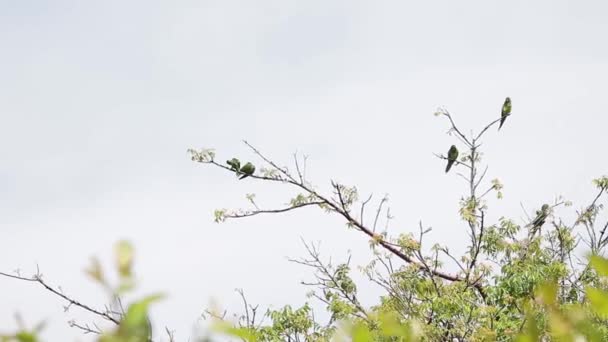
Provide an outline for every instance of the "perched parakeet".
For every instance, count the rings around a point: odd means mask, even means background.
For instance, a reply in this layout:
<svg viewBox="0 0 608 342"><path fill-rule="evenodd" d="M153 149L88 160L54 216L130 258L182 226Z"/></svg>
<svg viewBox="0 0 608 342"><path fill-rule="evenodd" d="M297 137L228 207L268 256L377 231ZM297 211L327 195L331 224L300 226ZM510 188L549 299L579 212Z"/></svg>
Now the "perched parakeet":
<svg viewBox="0 0 608 342"><path fill-rule="evenodd" d="M238 173L240 169L240 161L236 158L232 158L232 159L227 161L226 163L230 166L231 166L231 169Z"/></svg>
<svg viewBox="0 0 608 342"><path fill-rule="evenodd" d="M509 115L511 115L512 106L510 97L506 97L506 98L503 104L501 112L501 119L500 124L498 130L500 130L506 119Z"/></svg>
<svg viewBox="0 0 608 342"><path fill-rule="evenodd" d="M445 172L447 173L455 162L456 162L459 153L458 150L455 145L452 145L449 150L447 158L448 160L447 166Z"/></svg>
<svg viewBox="0 0 608 342"><path fill-rule="evenodd" d="M249 162L247 162L240 170L240 171L243 175L239 178L242 179L252 175L255 171L255 166Z"/></svg>
<svg viewBox="0 0 608 342"><path fill-rule="evenodd" d="M545 222L550 212L550 206L547 204L543 204L541 208L541 210L537 210L535 219L532 222L532 229L534 232L540 228Z"/></svg>

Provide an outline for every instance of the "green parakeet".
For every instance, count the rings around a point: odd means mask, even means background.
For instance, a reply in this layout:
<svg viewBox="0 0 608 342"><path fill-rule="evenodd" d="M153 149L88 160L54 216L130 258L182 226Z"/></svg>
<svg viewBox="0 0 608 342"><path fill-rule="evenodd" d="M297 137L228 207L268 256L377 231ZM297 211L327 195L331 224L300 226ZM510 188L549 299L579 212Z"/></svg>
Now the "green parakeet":
<svg viewBox="0 0 608 342"><path fill-rule="evenodd" d="M506 97L506 98L503 104L501 112L501 119L500 124L498 130L500 130L506 119L509 115L511 115L512 106L510 97Z"/></svg>
<svg viewBox="0 0 608 342"><path fill-rule="evenodd" d="M447 173L455 162L456 162L457 159L459 154L458 150L455 145L452 145L449 150L448 152L448 156L447 157L448 161L445 172Z"/></svg>
<svg viewBox="0 0 608 342"><path fill-rule="evenodd" d="M230 166L231 166L231 170L233 170L238 173L240 169L240 161L236 158L232 158L232 159L227 161L226 163Z"/></svg>
<svg viewBox="0 0 608 342"><path fill-rule="evenodd" d="M534 232L540 228L545 222L550 212L550 206L547 204L543 204L541 208L541 210L537 210L535 219L532 222L532 229Z"/></svg>
<svg viewBox="0 0 608 342"><path fill-rule="evenodd" d="M247 162L240 170L240 171L243 175L239 178L242 179L252 175L255 171L255 166L249 162Z"/></svg>

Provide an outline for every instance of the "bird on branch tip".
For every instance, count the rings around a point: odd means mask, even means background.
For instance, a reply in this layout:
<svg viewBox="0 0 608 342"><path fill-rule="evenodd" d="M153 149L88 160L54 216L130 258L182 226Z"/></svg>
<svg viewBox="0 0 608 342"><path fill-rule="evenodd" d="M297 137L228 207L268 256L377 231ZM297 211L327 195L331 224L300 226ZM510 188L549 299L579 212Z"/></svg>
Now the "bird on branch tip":
<svg viewBox="0 0 608 342"><path fill-rule="evenodd" d="M503 104L501 112L501 119L500 124L498 130L502 127L506 119L509 115L511 115L512 106L510 97L506 97L506 98Z"/></svg>

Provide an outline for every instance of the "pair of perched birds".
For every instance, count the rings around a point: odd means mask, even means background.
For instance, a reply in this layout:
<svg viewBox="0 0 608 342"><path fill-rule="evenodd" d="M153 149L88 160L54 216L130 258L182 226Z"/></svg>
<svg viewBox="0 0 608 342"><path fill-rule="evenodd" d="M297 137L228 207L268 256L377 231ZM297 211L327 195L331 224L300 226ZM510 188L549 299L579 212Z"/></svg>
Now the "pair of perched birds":
<svg viewBox="0 0 608 342"><path fill-rule="evenodd" d="M547 204L543 204L540 210L537 210L535 219L531 223L531 231L535 233L545 222L551 211L551 207ZM512 107L511 99L507 96L502 106L500 122L498 130L502 127L507 117L511 115ZM455 162L456 162L459 154L458 150L454 144L449 149L447 157L448 161L445 172L447 173Z"/></svg>
<svg viewBox="0 0 608 342"><path fill-rule="evenodd" d="M511 113L512 107L511 102L511 98L507 97L504 102L502 107L501 114L500 124L498 130L500 130L506 119ZM447 157L448 161L445 172L447 173L451 168L452 166L457 160L459 152L455 145L452 145L449 149Z"/></svg>
<svg viewBox="0 0 608 342"><path fill-rule="evenodd" d="M225 162L229 165L231 170L235 171L235 172L239 178L239 179L243 179L247 177L252 175L255 171L255 167L252 163L248 162L244 165L241 168L240 161L236 158L232 158L232 159Z"/></svg>

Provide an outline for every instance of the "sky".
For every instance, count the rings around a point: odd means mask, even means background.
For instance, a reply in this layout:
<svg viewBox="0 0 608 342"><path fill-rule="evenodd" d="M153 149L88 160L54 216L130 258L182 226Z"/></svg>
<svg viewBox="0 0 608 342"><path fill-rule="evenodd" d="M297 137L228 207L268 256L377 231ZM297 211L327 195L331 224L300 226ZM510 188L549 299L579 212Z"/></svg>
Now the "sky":
<svg viewBox="0 0 608 342"><path fill-rule="evenodd" d="M467 186L455 173L444 174L445 165L432 154L445 153L456 138L447 135L448 123L432 114L441 106L448 109L464 132L477 131L498 116L505 96L513 99L513 113L500 132L488 131L482 145L489 179L499 178L505 186L503 200L489 200L489 218L495 220L502 216L524 220L523 206L531 211L561 194L574 202L574 207L559 213L567 216L594 196L591 179L608 173L605 136L608 118L604 102L608 72L608 46L602 43L608 30L608 5L603 1L376 1L205 1L185 0L163 1L0 1L0 271L31 275L39 267L46 281L83 302L102 308L107 299L101 288L89 280L83 271L95 255L111 270L113 245L126 238L136 247L136 269L139 286L133 298L161 291L168 296L152 309L156 330L169 327L184 342L200 324L200 315L212 302L235 313L242 309L235 288L243 288L249 301L267 307L304 304L307 290L299 281L313 279L311 271L286 260L306 256L302 241L320 241L322 257L345 261L350 252L363 303L371 306L382 292L367 282L356 268L369 258L368 240L336 218L314 209L215 224L214 209L247 207L246 193L255 193L260 206L281 208L295 192L254 180L236 181L233 176L191 161L187 148L214 148L220 161L234 156L259 163L241 140L245 139L283 166L291 163L294 151L308 155L308 174L319 189L328 190L331 180L357 186L363 198L373 193L375 201L388 193L393 219L389 233L417 232L419 221L432 228L427 247L436 241L461 251L467 239L465 226L458 219L458 203ZM89 324L95 319L73 308L64 313L62 301L35 285L0 277L0 332L13 330L17 311L30 326L44 320L46 341L92 341L92 336L66 326L69 319Z"/></svg>

